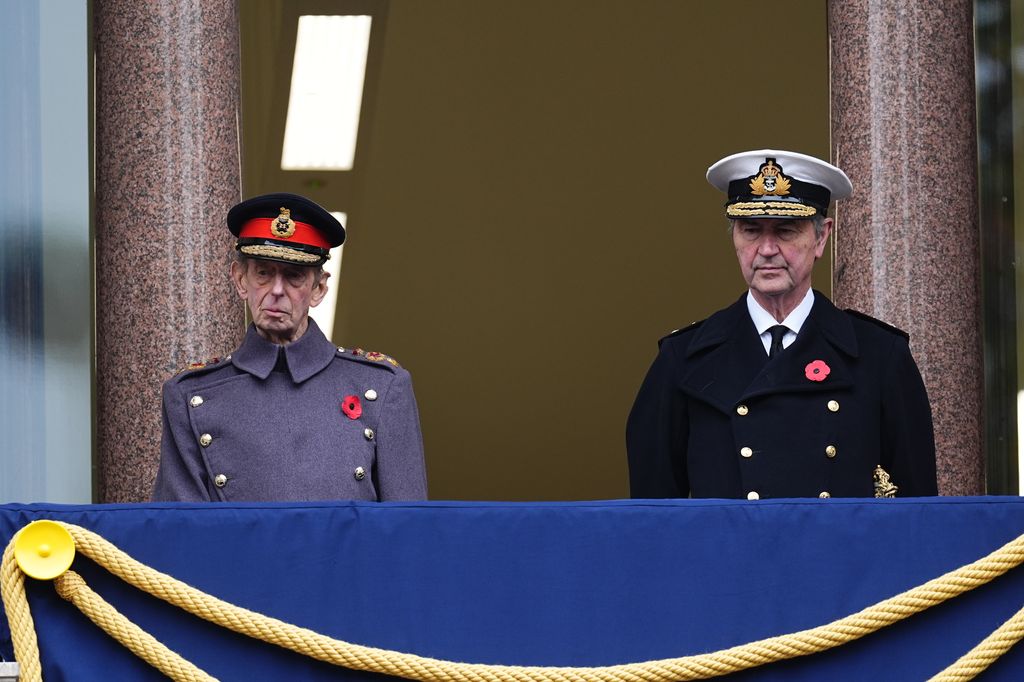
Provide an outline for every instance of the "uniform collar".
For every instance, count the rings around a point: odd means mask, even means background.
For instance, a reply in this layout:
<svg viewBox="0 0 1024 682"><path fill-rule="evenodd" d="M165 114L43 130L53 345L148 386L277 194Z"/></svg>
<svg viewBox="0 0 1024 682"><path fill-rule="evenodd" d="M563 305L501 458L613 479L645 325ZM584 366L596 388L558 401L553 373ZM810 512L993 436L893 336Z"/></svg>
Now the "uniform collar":
<svg viewBox="0 0 1024 682"><path fill-rule="evenodd" d="M771 327L780 324L786 327L795 334L799 334L801 328L810 313L815 300L813 290L808 289L803 299L798 305L783 321L779 322L757 302L752 293L748 291L746 298L746 303L749 314L759 335L763 334Z"/></svg>
<svg viewBox="0 0 1024 682"><path fill-rule="evenodd" d="M757 333L745 300L748 294L744 294L732 305L712 315L695 330L693 339L688 346L685 354L692 356L708 348L722 344L732 338L745 338L748 329L756 340ZM859 352L855 334L848 315L839 310L820 292L812 290L813 304L801 325L812 324L819 328L825 338L850 357L857 357Z"/></svg>
<svg viewBox="0 0 1024 682"><path fill-rule="evenodd" d="M827 390L846 387L853 383L848 362L858 356L858 346L852 322L847 314L839 310L822 294L814 291L814 303L803 325L803 331L788 349L775 360L768 360L746 305L745 294L729 307L712 315L692 332L693 338L686 346L686 361L679 385L688 393L728 413L735 408L737 402L761 395L783 392L801 392ZM831 368L827 383L808 380L805 366L815 360L820 360Z"/></svg>
<svg viewBox="0 0 1024 682"><path fill-rule="evenodd" d="M742 338L748 329L752 334L753 338L757 338L756 333L746 307L745 294L733 304L713 314L697 327L693 334L693 340L687 345L686 355L692 356L708 348L720 345L733 338Z"/></svg>
<svg viewBox="0 0 1024 682"><path fill-rule="evenodd" d="M859 349L854 328L849 315L836 307L829 299L819 292L814 291L815 302L808 320L816 325L827 340L836 347L850 357L855 358L859 356Z"/></svg>
<svg viewBox="0 0 1024 682"><path fill-rule="evenodd" d="M238 368L264 381L273 370L278 360L279 354L283 354L288 371L294 383L301 383L324 369L335 356L336 349L326 338L313 319L309 318L307 331L299 340L284 346L272 343L260 336L254 324L250 324L242 344L232 357L232 363Z"/></svg>

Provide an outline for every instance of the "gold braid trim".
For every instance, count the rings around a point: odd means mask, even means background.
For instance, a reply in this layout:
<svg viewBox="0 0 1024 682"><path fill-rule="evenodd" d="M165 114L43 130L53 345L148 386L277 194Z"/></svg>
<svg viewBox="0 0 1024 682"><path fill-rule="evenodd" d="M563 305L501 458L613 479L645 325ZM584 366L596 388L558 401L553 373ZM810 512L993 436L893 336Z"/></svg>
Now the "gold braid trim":
<svg viewBox="0 0 1024 682"><path fill-rule="evenodd" d="M777 216L784 217L788 216L805 217L813 216L817 212L816 208L810 206L788 202L738 202L727 207L727 215L733 217L770 216Z"/></svg>
<svg viewBox="0 0 1024 682"><path fill-rule="evenodd" d="M299 263L314 263L320 261L322 257L312 254L310 254L285 247L269 245L249 245L251 246L241 246L240 251L247 255L259 257L264 257L281 258Z"/></svg>

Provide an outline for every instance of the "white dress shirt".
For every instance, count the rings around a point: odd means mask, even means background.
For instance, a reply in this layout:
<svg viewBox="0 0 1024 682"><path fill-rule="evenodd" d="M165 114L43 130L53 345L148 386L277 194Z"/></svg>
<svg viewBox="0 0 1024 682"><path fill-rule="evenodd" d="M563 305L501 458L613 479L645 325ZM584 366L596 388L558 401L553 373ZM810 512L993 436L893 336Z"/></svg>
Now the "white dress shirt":
<svg viewBox="0 0 1024 682"><path fill-rule="evenodd" d="M783 321L779 322L754 299L752 292L748 292L746 300L749 314L761 338L766 354L770 353L771 335L768 330L775 325L782 324L788 329L783 338L782 344L784 349L792 344L809 314L814 302L813 290L809 289L801 302Z"/></svg>

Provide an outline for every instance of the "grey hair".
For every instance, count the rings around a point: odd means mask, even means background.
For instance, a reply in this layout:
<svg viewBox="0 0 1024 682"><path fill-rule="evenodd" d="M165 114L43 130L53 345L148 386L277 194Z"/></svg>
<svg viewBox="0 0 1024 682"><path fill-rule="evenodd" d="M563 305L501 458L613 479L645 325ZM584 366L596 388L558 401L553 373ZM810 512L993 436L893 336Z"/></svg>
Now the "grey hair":
<svg viewBox="0 0 1024 682"><path fill-rule="evenodd" d="M820 213L817 213L811 217L811 220L814 225L815 233L817 239L821 238L824 232L824 226L826 217Z"/></svg>

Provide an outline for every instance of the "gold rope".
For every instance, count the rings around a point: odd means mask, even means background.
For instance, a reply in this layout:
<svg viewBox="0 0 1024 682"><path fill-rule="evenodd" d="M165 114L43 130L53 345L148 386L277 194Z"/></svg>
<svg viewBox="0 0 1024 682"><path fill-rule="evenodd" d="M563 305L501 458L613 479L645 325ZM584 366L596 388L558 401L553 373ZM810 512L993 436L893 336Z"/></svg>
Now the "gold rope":
<svg viewBox="0 0 1024 682"><path fill-rule="evenodd" d="M168 648L131 621L89 588L81 576L73 571L68 571L53 580L56 591L61 597L75 604L90 620L136 655L172 679L193 682L217 682L212 677Z"/></svg>
<svg viewBox="0 0 1024 682"><path fill-rule="evenodd" d="M3 554L0 566L0 596L6 612L14 650L14 658L19 664L21 682L41 682L41 666L37 640L33 620L30 612L24 587L24 576L14 557L14 541L13 536Z"/></svg>
<svg viewBox="0 0 1024 682"><path fill-rule="evenodd" d="M226 603L138 562L100 536L76 525L62 523L75 540L75 549L135 587L222 627L335 665L427 682L665 682L706 679L777 661L820 652L854 640L984 584L1024 562L1024 534L980 560L827 625L706 654L615 666L571 668L567 667L505 666L451 662L347 643ZM25 682L39 682L38 648L33 649L25 640L35 641L34 631L26 633L24 623L32 624L23 587L7 587L13 553L10 544L3 557L3 600L8 613L16 655L23 666ZM933 680L947 681L972 679L1024 636L1024 609ZM80 607L94 595L75 574L57 580L60 594ZM156 666L176 680L211 679L177 676L179 663L161 661ZM110 624L110 633L124 643L118 633L124 626ZM145 660L162 655L146 652Z"/></svg>
<svg viewBox="0 0 1024 682"><path fill-rule="evenodd" d="M970 651L944 670L932 678L932 682L955 682L972 679L986 669L1003 654L1024 637L1024 609L1021 609L996 630Z"/></svg>

